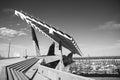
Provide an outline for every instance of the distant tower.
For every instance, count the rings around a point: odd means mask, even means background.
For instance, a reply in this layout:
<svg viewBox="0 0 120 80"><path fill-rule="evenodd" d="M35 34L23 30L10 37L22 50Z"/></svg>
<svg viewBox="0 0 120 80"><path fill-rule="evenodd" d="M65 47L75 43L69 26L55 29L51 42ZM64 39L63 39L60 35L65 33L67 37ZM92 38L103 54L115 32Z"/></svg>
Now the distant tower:
<svg viewBox="0 0 120 80"><path fill-rule="evenodd" d="M8 59L10 57L10 53L11 45L11 40L9 40L9 44L8 53Z"/></svg>

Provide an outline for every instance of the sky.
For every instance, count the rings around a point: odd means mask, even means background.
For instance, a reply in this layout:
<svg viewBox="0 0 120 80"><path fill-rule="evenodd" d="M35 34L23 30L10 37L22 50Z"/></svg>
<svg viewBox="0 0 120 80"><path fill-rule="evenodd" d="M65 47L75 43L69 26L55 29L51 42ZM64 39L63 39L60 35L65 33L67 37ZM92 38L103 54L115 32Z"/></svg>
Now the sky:
<svg viewBox="0 0 120 80"><path fill-rule="evenodd" d="M52 25L56 28L70 35L74 38L77 43L83 54L83 56L120 56L120 1L118 0L73 0L23 0L1 0L0 3L0 52L1 56L3 56L7 57L8 51L8 43L11 42L11 52L10 56L16 56L20 55L24 56L27 52L28 55L35 55L35 52L33 44L29 25L16 16L11 12L11 9L20 10L21 10L38 18L44 21L48 24ZM52 42L52 41L40 33L40 32L36 31L38 38L40 49L41 54L47 54L48 50L49 47ZM58 50L58 45L56 45L56 50L57 48ZM57 50L56 51L57 54Z"/></svg>

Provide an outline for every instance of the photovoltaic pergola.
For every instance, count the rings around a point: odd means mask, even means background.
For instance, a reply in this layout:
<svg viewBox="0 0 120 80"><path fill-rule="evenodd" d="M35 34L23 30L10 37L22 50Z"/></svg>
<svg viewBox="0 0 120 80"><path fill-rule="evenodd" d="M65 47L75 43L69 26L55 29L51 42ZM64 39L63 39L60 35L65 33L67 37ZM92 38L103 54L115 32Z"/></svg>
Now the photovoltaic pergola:
<svg viewBox="0 0 120 80"><path fill-rule="evenodd" d="M82 54L77 44L73 38L74 37L72 37L69 35L61 31L50 25L46 24L46 23L41 21L41 20L30 15L24 12L15 10L15 15L16 15L21 18L21 19L25 21L32 27L36 29L42 33L46 36L53 40L54 41L58 43L61 43L63 47L67 48L69 50L73 53L77 53L78 55L82 56Z"/></svg>

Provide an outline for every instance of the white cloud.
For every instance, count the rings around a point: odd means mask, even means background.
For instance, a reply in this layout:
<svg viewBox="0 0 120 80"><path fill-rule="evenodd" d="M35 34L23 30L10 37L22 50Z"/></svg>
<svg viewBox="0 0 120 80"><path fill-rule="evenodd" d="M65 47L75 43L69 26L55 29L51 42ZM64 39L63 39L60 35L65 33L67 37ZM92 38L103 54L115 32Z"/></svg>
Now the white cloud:
<svg viewBox="0 0 120 80"><path fill-rule="evenodd" d="M27 35L27 34L22 31L19 31L18 34L18 36Z"/></svg>
<svg viewBox="0 0 120 80"><path fill-rule="evenodd" d="M30 32L31 31L30 28L21 28L21 31L25 31Z"/></svg>
<svg viewBox="0 0 120 80"><path fill-rule="evenodd" d="M108 22L104 23L106 24L101 25L96 29L98 30L115 30L120 29L120 24L115 22L116 21L110 21Z"/></svg>
<svg viewBox="0 0 120 80"><path fill-rule="evenodd" d="M15 25L20 26L20 24L18 23Z"/></svg>
<svg viewBox="0 0 120 80"><path fill-rule="evenodd" d="M28 35L22 31L18 31L13 29L5 28L7 27L4 27L0 28L0 37L2 38L7 37L8 38L17 36Z"/></svg>

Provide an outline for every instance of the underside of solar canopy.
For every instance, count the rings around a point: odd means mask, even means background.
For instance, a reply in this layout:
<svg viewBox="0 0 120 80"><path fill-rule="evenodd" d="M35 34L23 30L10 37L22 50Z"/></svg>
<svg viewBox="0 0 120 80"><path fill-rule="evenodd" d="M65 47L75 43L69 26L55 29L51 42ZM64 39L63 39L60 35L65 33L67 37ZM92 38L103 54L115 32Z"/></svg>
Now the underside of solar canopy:
<svg viewBox="0 0 120 80"><path fill-rule="evenodd" d="M32 16L27 14L27 13L20 11L22 12L20 12L16 10L15 11L15 15L16 15L21 18L21 19L25 21L31 26L41 32L54 41L55 41L60 44L61 43L63 47L67 48L69 50L73 53L77 53L78 55L82 56L81 52L77 44L73 38L67 34L62 32L63 31L61 31L57 29L54 29L56 28L51 26L51 25L46 24L46 23L41 21L41 20L36 18Z"/></svg>

